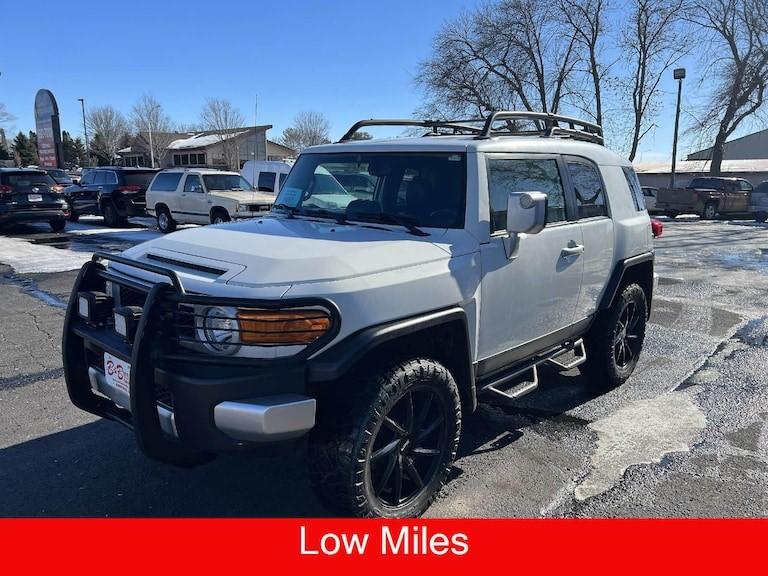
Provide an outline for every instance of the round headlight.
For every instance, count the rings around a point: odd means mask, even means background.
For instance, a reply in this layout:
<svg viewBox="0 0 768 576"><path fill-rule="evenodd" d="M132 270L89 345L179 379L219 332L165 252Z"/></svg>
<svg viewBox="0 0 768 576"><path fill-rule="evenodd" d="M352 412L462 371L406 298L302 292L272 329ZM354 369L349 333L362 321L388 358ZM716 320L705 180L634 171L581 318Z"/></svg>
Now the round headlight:
<svg viewBox="0 0 768 576"><path fill-rule="evenodd" d="M196 314L197 336L204 347L213 352L220 354L233 354L240 348L240 329L235 308L214 306L204 308Z"/></svg>

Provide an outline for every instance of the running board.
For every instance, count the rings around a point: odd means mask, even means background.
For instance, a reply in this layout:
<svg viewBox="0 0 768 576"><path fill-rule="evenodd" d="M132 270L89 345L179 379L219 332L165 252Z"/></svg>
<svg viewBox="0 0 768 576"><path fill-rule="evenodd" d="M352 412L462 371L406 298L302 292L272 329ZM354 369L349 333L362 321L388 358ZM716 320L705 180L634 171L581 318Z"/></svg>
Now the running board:
<svg viewBox="0 0 768 576"><path fill-rule="evenodd" d="M515 400L535 390L539 385L538 366L546 364L550 365L561 371L568 371L586 362L587 356L582 338L573 342L569 342L547 352L526 363L510 373L505 374L487 384L481 386L480 392L489 392L509 400ZM510 388L504 388L505 384L515 380L526 374L526 372L530 372L530 377L516 384ZM565 363L557 360L557 359L572 351L576 357L569 362Z"/></svg>

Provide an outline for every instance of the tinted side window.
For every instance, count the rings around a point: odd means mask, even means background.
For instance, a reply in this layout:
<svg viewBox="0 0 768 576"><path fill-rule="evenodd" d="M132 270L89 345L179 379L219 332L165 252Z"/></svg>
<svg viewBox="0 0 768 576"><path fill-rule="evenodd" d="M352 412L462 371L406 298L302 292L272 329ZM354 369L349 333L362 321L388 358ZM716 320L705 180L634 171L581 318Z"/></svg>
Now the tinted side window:
<svg viewBox="0 0 768 576"><path fill-rule="evenodd" d="M94 183L94 174L96 174L92 171L90 171L81 177L81 184L82 186L89 185Z"/></svg>
<svg viewBox="0 0 768 576"><path fill-rule="evenodd" d="M741 180L743 181L739 181L739 185L741 190L744 191L748 191L746 192L752 191L753 187L752 186L749 182L745 181Z"/></svg>
<svg viewBox="0 0 768 576"><path fill-rule="evenodd" d="M101 171L96 171L94 175L94 184L97 185L104 185L106 182L106 176L105 172L100 170Z"/></svg>
<svg viewBox="0 0 768 576"><path fill-rule="evenodd" d="M183 173L178 172L176 173L162 173L157 175L150 188L155 191L175 191Z"/></svg>
<svg viewBox="0 0 768 576"><path fill-rule="evenodd" d="M279 180L279 187L282 189L284 183L288 175L287 173L280 173Z"/></svg>
<svg viewBox="0 0 768 576"><path fill-rule="evenodd" d="M105 184L116 184L119 182L117 173L113 171L105 171Z"/></svg>
<svg viewBox="0 0 768 576"><path fill-rule="evenodd" d="M604 192L601 179L597 169L594 165L576 161L568 161L568 168L572 184L575 192L578 218L582 219L608 215Z"/></svg>
<svg viewBox="0 0 768 576"><path fill-rule="evenodd" d="M260 172L257 185L259 190L266 191L274 192L276 177L276 172Z"/></svg>
<svg viewBox="0 0 768 576"><path fill-rule="evenodd" d="M488 164L488 171L491 217L491 232L506 230L507 208L508 197L510 192L528 192L537 191L547 194L547 223L566 221L565 198L564 191L556 160L552 159L489 159Z"/></svg>
<svg viewBox="0 0 768 576"><path fill-rule="evenodd" d="M189 175L186 179L184 187L184 192L197 193L203 193L202 185L200 179L197 175Z"/></svg>
<svg viewBox="0 0 768 576"><path fill-rule="evenodd" d="M645 203L643 190L635 172L631 167L625 166L622 169L630 191L632 195L636 210L641 211L645 209Z"/></svg>

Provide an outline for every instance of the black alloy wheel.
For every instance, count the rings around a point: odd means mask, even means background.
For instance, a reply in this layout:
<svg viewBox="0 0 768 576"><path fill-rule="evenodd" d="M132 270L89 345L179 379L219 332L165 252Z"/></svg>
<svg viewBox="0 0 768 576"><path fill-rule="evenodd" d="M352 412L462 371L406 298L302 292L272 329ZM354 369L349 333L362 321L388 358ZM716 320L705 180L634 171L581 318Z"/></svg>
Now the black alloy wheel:
<svg viewBox="0 0 768 576"><path fill-rule="evenodd" d="M366 474L374 495L384 507L397 508L406 506L431 484L439 470L446 452L450 449L447 431L447 417L443 406L432 389L425 387L416 387L406 391L382 419L372 441L366 464Z"/></svg>
<svg viewBox="0 0 768 576"><path fill-rule="evenodd" d="M620 313L614 336L613 349L614 357L616 364L619 368L624 369L637 360L642 346L641 329L642 320L638 310L638 307L634 301L631 300L623 302L623 308ZM641 313L645 314L645 310Z"/></svg>

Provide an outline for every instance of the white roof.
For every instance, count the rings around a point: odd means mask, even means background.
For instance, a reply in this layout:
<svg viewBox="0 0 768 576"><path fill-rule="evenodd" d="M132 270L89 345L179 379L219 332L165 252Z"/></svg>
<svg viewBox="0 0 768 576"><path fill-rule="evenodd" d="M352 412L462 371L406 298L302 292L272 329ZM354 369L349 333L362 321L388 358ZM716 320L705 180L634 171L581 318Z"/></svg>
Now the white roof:
<svg viewBox="0 0 768 576"><path fill-rule="evenodd" d="M587 157L601 164L610 165L629 165L629 162L607 148L601 145L569 138L534 136L495 136L487 139L479 140L470 135L454 135L371 140L360 140L315 146L305 149L303 153L389 152L406 151L442 151L526 153L542 153L569 154Z"/></svg>
<svg viewBox="0 0 768 576"><path fill-rule="evenodd" d="M185 149L194 149L209 146L217 143L221 141L221 134L195 134L188 138L173 140L166 148L178 150ZM238 136L247 132L247 130L233 132L228 134L226 139Z"/></svg>
<svg viewBox="0 0 768 576"><path fill-rule="evenodd" d="M723 160L721 167L721 172L726 173L768 172L768 159L749 159L747 160ZM676 173L708 173L710 166L710 160L682 160L676 162ZM640 163L633 165L637 173L655 173L668 174L671 170L671 162L656 162L654 163Z"/></svg>

